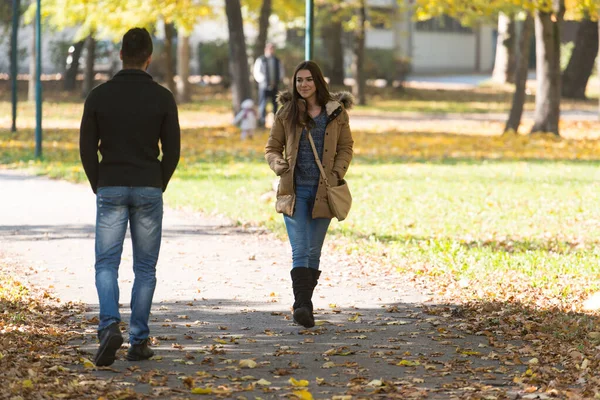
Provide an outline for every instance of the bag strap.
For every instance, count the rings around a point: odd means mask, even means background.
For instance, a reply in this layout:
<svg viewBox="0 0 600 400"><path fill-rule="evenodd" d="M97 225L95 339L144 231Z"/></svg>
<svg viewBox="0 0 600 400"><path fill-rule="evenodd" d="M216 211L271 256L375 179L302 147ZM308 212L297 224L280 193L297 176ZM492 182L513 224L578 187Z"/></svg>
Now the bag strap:
<svg viewBox="0 0 600 400"><path fill-rule="evenodd" d="M312 136L310 132L307 128L306 133L308 138L315 158L315 161L318 167L326 185L328 187L330 186L327 179L326 174L322 165L315 145Z"/></svg>

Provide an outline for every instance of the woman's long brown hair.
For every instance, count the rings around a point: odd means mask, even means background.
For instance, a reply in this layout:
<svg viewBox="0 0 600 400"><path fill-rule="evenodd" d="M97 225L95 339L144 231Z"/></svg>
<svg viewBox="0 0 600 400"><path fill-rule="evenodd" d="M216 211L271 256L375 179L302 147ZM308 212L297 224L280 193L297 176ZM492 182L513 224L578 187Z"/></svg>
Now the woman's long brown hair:
<svg viewBox="0 0 600 400"><path fill-rule="evenodd" d="M320 106L324 107L331 98L327 83L319 66L313 61L308 60L300 63L296 67L293 75L292 86L291 116L294 129L297 125L306 126L308 125L310 129L315 122L308 116L308 108L306 102L299 93L296 86L297 73L301 70L307 70L311 73L316 89L316 96L317 102Z"/></svg>

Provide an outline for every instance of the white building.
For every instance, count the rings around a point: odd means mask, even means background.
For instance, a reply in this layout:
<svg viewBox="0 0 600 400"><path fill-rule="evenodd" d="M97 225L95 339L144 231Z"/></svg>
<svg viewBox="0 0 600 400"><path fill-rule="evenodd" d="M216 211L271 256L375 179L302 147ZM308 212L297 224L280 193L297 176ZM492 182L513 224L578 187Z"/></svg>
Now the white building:
<svg viewBox="0 0 600 400"><path fill-rule="evenodd" d="M462 27L459 22L446 16L425 21L414 21L411 12L398 9L395 0L368 0L370 10L379 9L383 11L390 10L392 29L379 28L376 24L366 34L366 47L371 48L384 48L395 49L400 55L409 59L412 66L412 72L416 74L432 73L459 72L469 73L474 72L488 72L493 69L495 46L495 26L485 25L475 28Z"/></svg>
<svg viewBox="0 0 600 400"><path fill-rule="evenodd" d="M465 28L452 18L446 17L418 22L413 20L409 11L398 10L395 0L368 0L370 12L378 9L390 17L390 22L384 26L374 23L367 32L366 39L367 48L395 49L398 54L410 60L413 74L471 72L489 72L493 68L495 45L495 26L483 25L477 28ZM190 70L193 75L199 71L198 43L220 40L226 41L228 37L227 22L223 14L211 19L197 24L190 38L191 54ZM60 32L51 32L44 29L42 49L42 72L48 74L62 72L52 49L74 38L75 28ZM19 32L19 48L21 56L19 62L19 73L27 73L29 69L28 55L33 34L32 26L22 26ZM272 15L269 33L270 39L281 46L285 43L286 28ZM10 44L10 34L0 39L0 54L9 54ZM255 28L250 24L245 25L245 34L251 44L256 34ZM1 57L0 62L0 73L9 73L9 57ZM159 26L158 32L162 31Z"/></svg>

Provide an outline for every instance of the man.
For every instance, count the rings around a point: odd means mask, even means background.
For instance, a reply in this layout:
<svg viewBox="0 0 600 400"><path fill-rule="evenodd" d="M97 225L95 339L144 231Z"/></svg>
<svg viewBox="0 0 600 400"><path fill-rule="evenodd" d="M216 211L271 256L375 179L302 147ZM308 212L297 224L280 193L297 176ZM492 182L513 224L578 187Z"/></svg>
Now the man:
<svg viewBox="0 0 600 400"><path fill-rule="evenodd" d="M275 47L272 43L267 43L264 50L264 56L258 57L254 64L253 71L253 75L258 84L259 108L259 125L264 127L266 118L266 107L268 99L270 99L273 107L273 113L277 113L277 105L276 98L278 91L279 82L284 78L284 71L282 62L274 55Z"/></svg>
<svg viewBox="0 0 600 400"><path fill-rule="evenodd" d="M84 169L93 190L97 195L97 207L95 249L95 279L100 305L100 317L98 329L99 348L94 361L97 366L111 366L123 341L120 328L118 272L128 221L130 225L133 252L134 282L131 297L131 311L127 359L131 362L151 358L154 352L148 347L149 315L156 283L156 269L162 233L163 204L162 195L178 163L180 154L180 132L177 107L172 93L157 83L145 72L151 61L153 46L149 33L144 28L133 28L124 35L120 55L124 68L107 82L95 88L86 98L80 131L80 155ZM160 156L159 142L162 149L162 160ZM97 158L100 151L101 161Z"/></svg>

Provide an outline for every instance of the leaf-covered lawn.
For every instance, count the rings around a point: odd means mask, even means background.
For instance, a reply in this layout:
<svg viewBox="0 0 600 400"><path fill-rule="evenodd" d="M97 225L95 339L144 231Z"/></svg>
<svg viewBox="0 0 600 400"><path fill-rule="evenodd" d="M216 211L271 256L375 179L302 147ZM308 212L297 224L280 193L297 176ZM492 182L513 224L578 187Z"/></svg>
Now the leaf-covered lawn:
<svg viewBox="0 0 600 400"><path fill-rule="evenodd" d="M418 129L419 121L405 124L400 120L395 128L354 130L356 156L348 177L355 201L348 221L333 224L328 245L343 254L349 254L376 268L391 268L447 300L464 304L455 318L463 318L465 331L487 336L491 342L501 343L508 338L520 338L531 345L522 354L529 362L527 372L513 380L526 391L567 398L567 390L589 399L598 396L600 384L598 380L600 333L596 312L584 309L584 299L600 289L598 240L600 227L600 140L581 138L597 136L600 123L563 121L560 129L571 140L543 136L501 135L502 123L481 121L463 129L458 125L422 120L425 129ZM165 197L168 205L228 216L240 224L260 224L284 236L282 218L273 211L275 178L263 160L263 149L268 133L262 130L254 140L241 142L235 129L225 125L231 116L212 106L195 106L182 106L183 146L182 161ZM13 134L4 128L0 132L0 163L12 168L31 167L43 174L75 181L85 181L78 157L77 126L82 104L58 103L45 106L49 128L44 131L44 161L32 161L33 131L31 126ZM488 110L503 110L499 93L487 98L482 94L465 93L470 113L481 100ZM425 108L412 101L416 109L451 111L451 99L430 100ZM8 115L8 102L0 103L0 115ZM359 108L354 115L366 115L370 110Z"/></svg>
<svg viewBox="0 0 600 400"><path fill-rule="evenodd" d="M81 306L62 303L47 292L40 292L7 275L8 270L14 273L23 266L10 266L0 260L0 380L1 384L0 399L100 399L104 394L112 398L130 399L143 398L130 389L120 387L110 380L99 379L88 371L94 366L89 359L79 353L75 346L70 345L70 341L81 336L81 324L75 322L75 317L85 312Z"/></svg>

